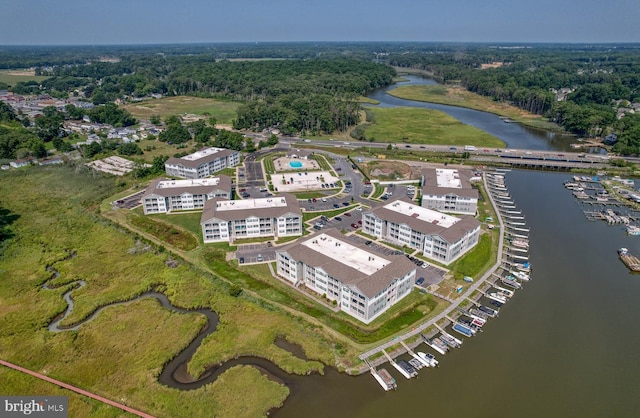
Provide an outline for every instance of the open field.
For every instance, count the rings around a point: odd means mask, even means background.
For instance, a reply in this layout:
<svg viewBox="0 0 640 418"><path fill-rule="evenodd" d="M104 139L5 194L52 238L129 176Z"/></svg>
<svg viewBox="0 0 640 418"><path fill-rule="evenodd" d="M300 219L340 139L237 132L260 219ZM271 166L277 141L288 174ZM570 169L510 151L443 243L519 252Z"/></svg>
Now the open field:
<svg viewBox="0 0 640 418"><path fill-rule="evenodd" d="M122 106L126 109L136 118L147 120L153 115L158 115L163 119L168 116L173 115L191 114L202 115L207 113L211 116L215 117L220 124L230 124L236 116L236 110L240 103L214 99L186 96L176 96L174 97L165 97L158 99L151 99L140 102L133 103Z"/></svg>
<svg viewBox="0 0 640 418"><path fill-rule="evenodd" d="M413 85L411 86L401 86L390 91L389 94L393 96L405 99L449 105L474 109L508 117L511 119L527 125L554 130L561 130L559 126L546 120L542 116L529 113L523 110L504 102L496 102L487 97L482 96L468 91L461 86L447 85Z"/></svg>
<svg viewBox="0 0 640 418"><path fill-rule="evenodd" d="M12 272L4 275L0 296L0 356L4 359L115 400L125 399L128 405L158 416L259 416L282 403L289 389L268 379L251 367L233 367L213 383L191 391L181 391L163 386L156 380L163 364L189 343L203 325L204 317L197 314L179 314L166 310L153 300L142 300L108 308L74 332L51 333L45 326L67 307L61 295L79 278L88 283L73 293L75 307L65 324L80 322L98 307L131 299L149 289L156 288L169 296L174 305L187 308L208 307L220 314L219 328L205 340L188 367L197 376L206 365L249 354L269 359L286 371L304 373L323 368L318 361L304 361L272 344L277 335L286 335L289 340L302 346L308 358L329 362L333 360L330 347L322 337L322 330L291 318L287 313L254 302L255 298L247 291L236 297L230 295L227 283L182 262L174 269L164 264L168 254L149 249L139 251L138 238L95 213L101 200L116 192L113 179L76 171L63 166L0 173L0 191L5 195L3 217L13 220L9 226L13 236L5 246L0 262L0 271ZM23 379L11 379L3 391L14 393L24 387ZM88 414L96 416L122 416L117 412L98 408ZM53 279L47 265L59 272L59 277ZM56 289L46 290L40 286L47 281ZM69 416L88 416L80 409Z"/></svg>
<svg viewBox="0 0 640 418"><path fill-rule="evenodd" d="M463 124L445 113L436 110L402 107L396 108L370 108L375 116L375 123L364 125L366 138L374 138L379 142L399 142L411 144L426 144L435 145L440 144L460 146L471 145L490 147L504 147L505 145L502 141L477 128Z"/></svg>
<svg viewBox="0 0 640 418"><path fill-rule="evenodd" d="M24 82L33 80L39 82L40 82L50 77L42 76L35 76L34 71L7 70L0 70L0 82L6 83L10 86L15 86L19 82Z"/></svg>

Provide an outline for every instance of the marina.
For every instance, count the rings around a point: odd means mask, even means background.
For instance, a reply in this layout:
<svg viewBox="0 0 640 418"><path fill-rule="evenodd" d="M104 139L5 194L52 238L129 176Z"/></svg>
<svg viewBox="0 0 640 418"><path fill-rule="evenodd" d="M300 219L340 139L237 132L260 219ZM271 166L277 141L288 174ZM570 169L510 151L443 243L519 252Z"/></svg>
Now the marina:
<svg viewBox="0 0 640 418"><path fill-rule="evenodd" d="M386 361L403 377L411 379L424 369L434 367L439 364L432 353L416 349L422 343L439 355L446 355L452 348L460 348L465 338L473 337L486 325L489 319L498 317L499 308L515 295L515 291L522 288L522 282L529 281L531 268L529 260L529 232L523 212L517 209L504 184L504 174L488 170L484 175L485 183L499 222L501 231L497 264L480 278L475 279L470 276L463 276L462 281L466 282L469 288L456 299L445 298L451 305L439 316L412 331L362 355L363 360L370 366L372 374L385 390L395 387L370 365L370 361L379 366ZM460 303L466 300L472 303L471 307L462 308ZM484 222L494 222L494 217L487 216ZM375 353L381 353L374 360L370 360ZM403 354L410 356L404 359L397 357ZM493 227L497 226L489 223L486 228ZM464 286L458 286L461 292Z"/></svg>

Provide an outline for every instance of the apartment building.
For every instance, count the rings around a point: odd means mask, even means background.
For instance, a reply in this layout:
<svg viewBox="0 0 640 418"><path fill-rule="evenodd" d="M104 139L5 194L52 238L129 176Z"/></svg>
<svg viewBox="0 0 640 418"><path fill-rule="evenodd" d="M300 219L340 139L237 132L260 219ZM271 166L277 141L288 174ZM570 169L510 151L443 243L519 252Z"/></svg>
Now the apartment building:
<svg viewBox="0 0 640 418"><path fill-rule="evenodd" d="M346 241L341 233L335 229L328 229L276 251L277 273L296 287L304 286L336 303L342 311L365 323L369 323L382 314L410 293L416 279L416 266L403 255L382 255L374 252L366 246L360 246Z"/></svg>
<svg viewBox="0 0 640 418"><path fill-rule="evenodd" d="M191 179L201 179L212 175L216 172L228 167L233 167L239 164L240 160L240 155L238 151L227 149L210 147L180 158L169 158L165 163L165 173L169 176Z"/></svg>
<svg viewBox="0 0 640 418"><path fill-rule="evenodd" d="M421 185L422 198L421 203L423 207L441 212L456 214L476 215L477 207L479 195L478 190L472 187L471 180L476 179L472 171L467 169L429 168L423 170Z"/></svg>
<svg viewBox="0 0 640 418"><path fill-rule="evenodd" d="M449 215L419 206L413 202L402 199L398 199L364 212L362 216L362 231L390 243L401 246L406 246L421 251L426 257L445 264L449 264L463 255L476 245L479 239L480 231L480 222L472 216L466 215L459 217Z"/></svg>
<svg viewBox="0 0 640 418"><path fill-rule="evenodd" d="M221 242L227 242L231 243L238 239L262 237L272 237L301 236L303 231L302 215L296 197L290 194L284 194L267 198L236 200L231 201L218 198L210 199L205 203L201 221L204 243Z"/></svg>
<svg viewBox="0 0 640 418"><path fill-rule="evenodd" d="M155 180L147 187L146 192L141 198L144 214L163 213L182 210L192 210L203 209L206 201L217 197L223 199L231 199L232 195L232 185L230 177L222 175L218 177L203 179L178 180L160 179Z"/></svg>

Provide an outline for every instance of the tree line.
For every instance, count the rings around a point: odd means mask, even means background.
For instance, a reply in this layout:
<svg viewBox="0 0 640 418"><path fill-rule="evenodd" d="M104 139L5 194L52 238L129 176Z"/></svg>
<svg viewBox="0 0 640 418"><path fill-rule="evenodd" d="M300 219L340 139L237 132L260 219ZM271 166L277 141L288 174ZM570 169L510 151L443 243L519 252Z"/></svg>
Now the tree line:
<svg viewBox="0 0 640 418"><path fill-rule="evenodd" d="M622 142L614 147L615 151L625 154L640 154L640 138L633 129L635 117L616 118L617 108L640 101L640 58L638 45L625 45L530 45L525 48L515 47L461 46L441 51L415 51L410 53L389 55L388 62L395 66L421 69L429 72L438 80L445 83L458 83L468 90L500 102L508 102L528 112L545 116L578 136L603 137L615 131ZM562 89L567 89L568 93L560 93ZM495 64L484 67L483 64Z"/></svg>

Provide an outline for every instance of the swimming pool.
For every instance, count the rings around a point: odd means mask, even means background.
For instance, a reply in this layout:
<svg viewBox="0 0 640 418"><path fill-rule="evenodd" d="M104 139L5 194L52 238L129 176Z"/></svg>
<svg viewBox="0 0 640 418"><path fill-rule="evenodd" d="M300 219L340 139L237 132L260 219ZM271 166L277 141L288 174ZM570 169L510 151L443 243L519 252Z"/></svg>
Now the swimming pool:
<svg viewBox="0 0 640 418"><path fill-rule="evenodd" d="M298 161L290 161L289 164L291 168L302 168L303 165L302 162Z"/></svg>

